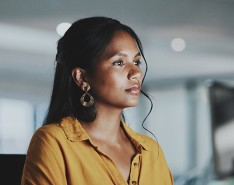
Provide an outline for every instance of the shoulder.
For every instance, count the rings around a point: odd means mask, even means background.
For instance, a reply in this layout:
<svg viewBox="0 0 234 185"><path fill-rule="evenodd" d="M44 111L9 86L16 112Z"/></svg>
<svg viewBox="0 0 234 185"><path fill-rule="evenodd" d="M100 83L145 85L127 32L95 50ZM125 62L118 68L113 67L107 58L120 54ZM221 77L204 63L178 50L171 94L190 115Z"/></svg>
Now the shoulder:
<svg viewBox="0 0 234 185"><path fill-rule="evenodd" d="M61 120L61 121L53 123L47 124L49 125L44 125L38 128L34 133L33 137L43 137L49 139L49 138L60 139L72 140L69 138L74 138L80 132L80 128L79 125L75 119L71 117L66 117Z"/></svg>
<svg viewBox="0 0 234 185"><path fill-rule="evenodd" d="M44 143L51 144L55 144L71 142L76 142L88 139L88 137L86 133L81 126L77 119L72 117L64 117L60 122L56 123L51 123L47 125L42 126L35 131L31 140L31 143L44 141Z"/></svg>
<svg viewBox="0 0 234 185"><path fill-rule="evenodd" d="M56 138L60 136L64 135L62 130L60 126L58 125L60 124L54 123L50 123L52 124L42 126L40 127L34 132L33 137L33 138L37 137L52 138Z"/></svg>
<svg viewBox="0 0 234 185"><path fill-rule="evenodd" d="M42 126L37 129L34 133L31 139L29 147L29 151L31 149L38 148L42 149L43 148L53 148L60 143L61 143L61 141L65 139L65 135L62 130L57 124L53 123L53 124Z"/></svg>
<svg viewBox="0 0 234 185"><path fill-rule="evenodd" d="M47 125L44 125L36 129L32 137L30 142L30 146L37 145L41 146L42 145L46 146L53 145L55 146L57 144L67 142L68 138L69 139L67 134L65 125L66 126L69 128L70 123L67 118L64 118L61 122L55 123L51 123Z"/></svg>

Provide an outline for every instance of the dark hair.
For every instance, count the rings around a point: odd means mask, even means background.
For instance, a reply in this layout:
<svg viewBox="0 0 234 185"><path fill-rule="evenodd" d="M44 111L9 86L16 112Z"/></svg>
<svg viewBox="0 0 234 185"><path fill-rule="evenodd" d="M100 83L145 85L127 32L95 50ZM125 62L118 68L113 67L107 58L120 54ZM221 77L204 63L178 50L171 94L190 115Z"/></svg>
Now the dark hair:
<svg viewBox="0 0 234 185"><path fill-rule="evenodd" d="M84 92L78 87L73 79L71 71L75 68L79 67L86 70L89 75L95 68L96 60L104 51L116 31L124 31L130 34L135 40L144 59L142 44L136 33L128 26L121 23L117 20L106 17L90 17L88 18L81 19L73 23L63 36L58 40L56 60L56 66L53 87L50 103L47 114L44 121L44 125L59 121L66 116L72 116L85 122L90 122L96 119L96 114L95 103L90 107L83 107L80 102L80 98ZM147 96L144 92L143 94Z"/></svg>

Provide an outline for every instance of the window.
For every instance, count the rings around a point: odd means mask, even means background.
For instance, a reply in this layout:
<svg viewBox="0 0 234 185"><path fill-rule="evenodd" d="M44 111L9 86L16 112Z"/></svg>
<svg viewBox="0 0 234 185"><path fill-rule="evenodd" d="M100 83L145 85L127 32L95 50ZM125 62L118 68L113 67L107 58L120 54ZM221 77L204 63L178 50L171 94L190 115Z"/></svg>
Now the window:
<svg viewBox="0 0 234 185"><path fill-rule="evenodd" d="M7 154L14 153L22 154L26 153L26 152L29 142L34 130L34 109L32 104L26 101L20 100L10 99L6 99L2 98L1 100L0 98L0 153L9 153Z"/></svg>

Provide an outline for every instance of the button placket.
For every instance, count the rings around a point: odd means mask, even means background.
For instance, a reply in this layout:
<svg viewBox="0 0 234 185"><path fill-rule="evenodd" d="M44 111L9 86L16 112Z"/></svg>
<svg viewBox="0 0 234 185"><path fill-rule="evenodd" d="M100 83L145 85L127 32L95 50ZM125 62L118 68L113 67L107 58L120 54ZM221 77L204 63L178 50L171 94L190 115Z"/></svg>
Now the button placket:
<svg viewBox="0 0 234 185"><path fill-rule="evenodd" d="M140 170L139 169L139 163L140 159L139 161L140 154L137 154L134 158L132 162L131 169L130 180L130 184L135 185L139 184L138 183L139 173Z"/></svg>
<svg viewBox="0 0 234 185"><path fill-rule="evenodd" d="M138 163L136 161L134 164L135 169L137 166L138 168Z"/></svg>
<svg viewBox="0 0 234 185"><path fill-rule="evenodd" d="M100 151L100 155L103 161L106 165L109 170L110 170L111 174L112 175L114 179L116 184L126 184L126 181L123 176L118 169L116 165L107 155Z"/></svg>

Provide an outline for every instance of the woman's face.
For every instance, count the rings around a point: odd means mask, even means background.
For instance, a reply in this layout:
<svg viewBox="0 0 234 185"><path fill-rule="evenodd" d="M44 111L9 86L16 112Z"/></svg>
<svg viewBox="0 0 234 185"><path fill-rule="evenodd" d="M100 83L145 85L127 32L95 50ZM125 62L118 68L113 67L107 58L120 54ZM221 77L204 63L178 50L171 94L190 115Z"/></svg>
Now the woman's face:
<svg viewBox="0 0 234 185"><path fill-rule="evenodd" d="M126 32L122 31L117 31L114 35L111 41L104 52L97 60L95 71L92 75L88 77L88 81L90 85L92 92L94 96L96 105L103 105L122 109L128 107L136 106L138 102L141 87L142 77L142 73L140 67L140 61L141 55L139 51L136 43L134 39Z"/></svg>

